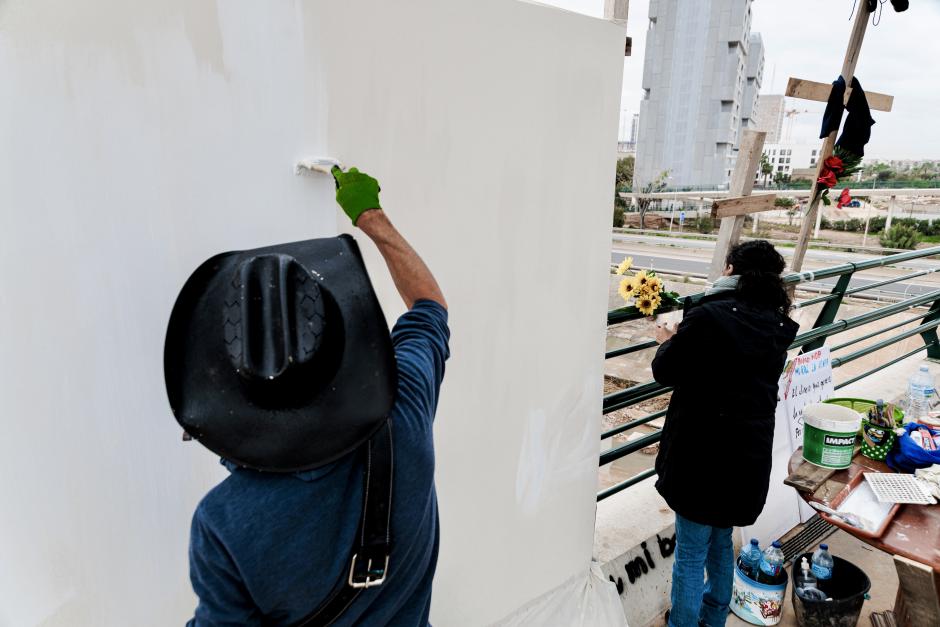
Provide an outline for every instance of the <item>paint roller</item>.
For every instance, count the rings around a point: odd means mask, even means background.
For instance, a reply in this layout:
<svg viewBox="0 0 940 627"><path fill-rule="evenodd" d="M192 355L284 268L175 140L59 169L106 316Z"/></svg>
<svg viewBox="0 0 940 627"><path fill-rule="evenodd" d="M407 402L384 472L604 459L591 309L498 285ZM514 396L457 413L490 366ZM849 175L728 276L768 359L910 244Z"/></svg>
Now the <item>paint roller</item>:
<svg viewBox="0 0 940 627"><path fill-rule="evenodd" d="M342 170L346 170L341 162L331 157L309 157L299 161L295 167L295 174L298 175L305 172L318 172L332 176L332 171L335 166Z"/></svg>

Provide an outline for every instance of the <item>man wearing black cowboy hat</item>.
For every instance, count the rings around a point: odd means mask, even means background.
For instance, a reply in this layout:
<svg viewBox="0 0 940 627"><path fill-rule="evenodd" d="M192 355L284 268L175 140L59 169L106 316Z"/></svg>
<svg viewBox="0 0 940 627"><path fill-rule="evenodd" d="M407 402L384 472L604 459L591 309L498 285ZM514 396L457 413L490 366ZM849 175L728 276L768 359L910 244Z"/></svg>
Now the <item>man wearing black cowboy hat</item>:
<svg viewBox="0 0 940 627"><path fill-rule="evenodd" d="M168 328L165 353L166 385L173 412L186 433L220 456L231 474L202 499L191 522L190 577L199 602L189 626L427 625L438 550L438 515L434 481L433 421L449 348L446 303L433 275L380 209L378 182L361 172L335 170L338 203L360 229L375 242L408 309L389 333L354 239L347 236L227 253L209 259L190 277L176 301Z"/></svg>

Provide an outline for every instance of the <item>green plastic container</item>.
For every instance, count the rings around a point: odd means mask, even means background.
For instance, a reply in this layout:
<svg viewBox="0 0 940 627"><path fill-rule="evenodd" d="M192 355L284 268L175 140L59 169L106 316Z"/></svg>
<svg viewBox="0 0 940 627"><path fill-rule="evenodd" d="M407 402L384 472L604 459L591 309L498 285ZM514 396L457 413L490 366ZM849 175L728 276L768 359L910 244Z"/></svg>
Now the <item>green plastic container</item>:
<svg viewBox="0 0 940 627"><path fill-rule="evenodd" d="M862 440L861 451L862 455L871 459L878 461L885 461L888 454L894 445L897 437L894 431L881 425L872 424L868 419L863 419L862 426Z"/></svg>
<svg viewBox="0 0 940 627"><path fill-rule="evenodd" d="M803 411L804 429L803 458L812 464L831 469L844 469L851 465L856 439L863 418L857 411L841 405L826 403L809 404Z"/></svg>
<svg viewBox="0 0 940 627"><path fill-rule="evenodd" d="M826 401L824 403L837 405L849 408L865 416L867 416L869 410L876 406L876 401L872 400L853 398L834 398ZM894 417L896 426L903 426L904 412L897 406L894 407Z"/></svg>
<svg viewBox="0 0 940 627"><path fill-rule="evenodd" d="M896 436L893 432L880 426L870 424L867 418L869 410L875 407L877 403L873 400L854 398L833 398L824 402L845 407L860 413L863 417L859 435L862 439L861 444L861 452L863 456L878 461L884 461L895 442ZM894 419L896 427L904 424L904 413L898 406L894 406Z"/></svg>

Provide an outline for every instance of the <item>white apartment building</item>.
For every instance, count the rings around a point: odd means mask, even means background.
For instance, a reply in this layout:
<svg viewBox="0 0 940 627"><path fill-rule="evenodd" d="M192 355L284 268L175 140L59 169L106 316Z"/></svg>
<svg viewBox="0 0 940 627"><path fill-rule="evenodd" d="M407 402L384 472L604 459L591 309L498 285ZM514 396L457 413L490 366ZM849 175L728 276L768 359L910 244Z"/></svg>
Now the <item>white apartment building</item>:
<svg viewBox="0 0 940 627"><path fill-rule="evenodd" d="M698 0L694 3L675 0L651 0L649 9L650 27L647 37L643 77L644 98L640 109L634 186L643 186L668 169L670 173L669 187L726 188L734 167L741 130L755 127L757 98L763 75L763 44L759 36L751 37L752 0Z"/></svg>
<svg viewBox="0 0 940 627"><path fill-rule="evenodd" d="M767 178L767 182L773 182L774 177L780 174L788 176L792 176L795 170L811 169L816 167L820 148L820 144L798 143L765 143L763 152L767 157L773 170ZM755 181L764 182L764 174L758 170Z"/></svg>

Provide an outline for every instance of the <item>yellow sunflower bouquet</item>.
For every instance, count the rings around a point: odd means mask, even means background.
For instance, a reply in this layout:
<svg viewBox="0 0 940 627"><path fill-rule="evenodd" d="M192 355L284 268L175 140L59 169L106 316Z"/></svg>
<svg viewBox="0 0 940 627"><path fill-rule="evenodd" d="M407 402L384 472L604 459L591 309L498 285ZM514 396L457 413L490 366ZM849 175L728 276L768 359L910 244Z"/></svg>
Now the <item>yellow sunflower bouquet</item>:
<svg viewBox="0 0 940 627"><path fill-rule="evenodd" d="M670 311L681 306L679 293L666 291L664 282L652 271L639 270L630 275L629 273L633 266L632 257L626 257L616 269L616 274L623 276L618 289L620 296L628 303L634 303L623 309L627 310L634 309L644 316L654 316L659 310Z"/></svg>

